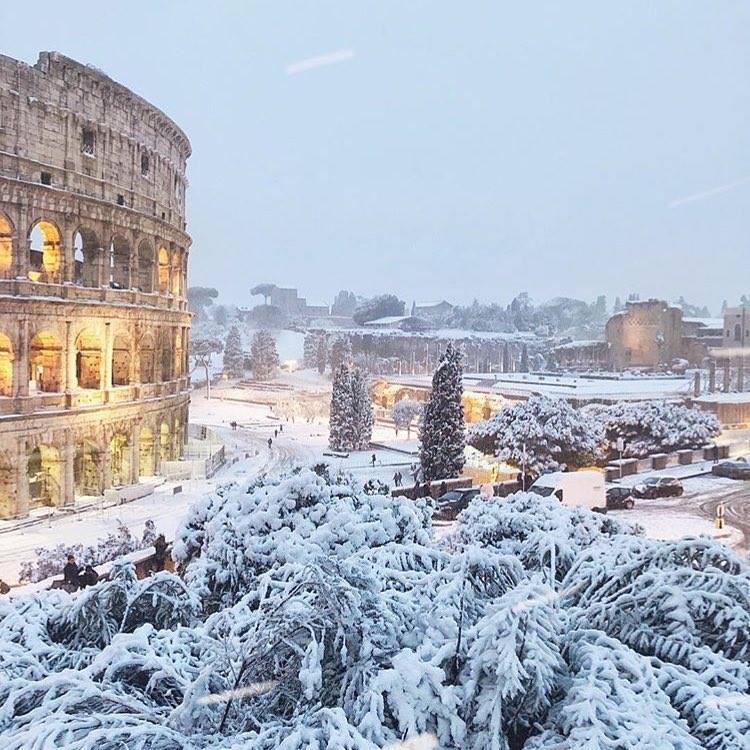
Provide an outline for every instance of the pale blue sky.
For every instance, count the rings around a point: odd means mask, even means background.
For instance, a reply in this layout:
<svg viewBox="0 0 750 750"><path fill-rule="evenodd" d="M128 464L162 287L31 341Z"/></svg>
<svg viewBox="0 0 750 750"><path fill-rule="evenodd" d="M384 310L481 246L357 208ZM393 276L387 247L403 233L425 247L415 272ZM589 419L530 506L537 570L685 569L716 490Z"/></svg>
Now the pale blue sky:
<svg viewBox="0 0 750 750"><path fill-rule="evenodd" d="M340 287L362 293L393 290L405 298L485 299L506 302L522 288L538 300L562 294L591 298L598 293L684 296L716 305L750 291L750 182L671 207L672 202L750 177L750 4L737 0L629 0L625 2L446 2L439 0L204 2L67 2L0 3L0 52L34 63L40 50L56 50L99 67L170 114L190 136L188 219L193 241L189 282L218 286L224 299L247 303L246 289L262 280L297 286L312 301L329 301ZM288 76L285 67L297 61L341 50L353 50L351 59Z"/></svg>

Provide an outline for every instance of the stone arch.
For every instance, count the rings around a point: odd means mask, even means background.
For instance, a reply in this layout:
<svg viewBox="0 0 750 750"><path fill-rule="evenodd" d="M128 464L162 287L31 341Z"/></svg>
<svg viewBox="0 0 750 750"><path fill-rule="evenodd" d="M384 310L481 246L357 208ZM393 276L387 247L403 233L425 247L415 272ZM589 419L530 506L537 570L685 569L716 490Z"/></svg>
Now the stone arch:
<svg viewBox="0 0 750 750"><path fill-rule="evenodd" d="M103 493L102 470L102 452L100 447L92 438L86 438L77 444L74 459L74 489L76 496L89 495L99 496Z"/></svg>
<svg viewBox="0 0 750 750"><path fill-rule="evenodd" d="M0 396L13 396L13 363L14 357L10 338L5 333L0 333Z"/></svg>
<svg viewBox="0 0 750 750"><path fill-rule="evenodd" d="M100 336L93 329L85 329L78 334L75 345L76 367L76 375L78 386L83 389L99 390L102 386L103 349Z"/></svg>
<svg viewBox="0 0 750 750"><path fill-rule="evenodd" d="M146 426L141 428L139 435L139 476L153 476L156 472L156 457L154 432L150 427Z"/></svg>
<svg viewBox="0 0 750 750"><path fill-rule="evenodd" d="M155 263L153 246L147 239L142 239L138 246L138 281L137 286L142 292L151 293L154 291L154 263Z"/></svg>
<svg viewBox="0 0 750 750"><path fill-rule="evenodd" d="M47 392L60 392L62 384L62 375L63 347L59 337L52 331L40 331L32 338L29 347L29 370L28 377L38 391Z"/></svg>
<svg viewBox="0 0 750 750"><path fill-rule="evenodd" d="M174 449L173 453L174 459L179 459L182 457L183 449L183 425L181 415L177 414L174 418L173 425L173 441Z"/></svg>
<svg viewBox="0 0 750 750"><path fill-rule="evenodd" d="M13 228L9 218L4 214L0 212L0 278L9 278L12 276L13 264Z"/></svg>
<svg viewBox="0 0 750 750"><path fill-rule="evenodd" d="M55 223L45 219L41 219L33 224L29 232L29 266L28 277L33 281L49 283L60 283L62 275L62 261L61 232Z"/></svg>
<svg viewBox="0 0 750 750"><path fill-rule="evenodd" d="M181 251L175 250L172 255L171 260L171 293L175 296L179 297L182 296L182 284L181 261Z"/></svg>
<svg viewBox="0 0 750 750"><path fill-rule="evenodd" d="M109 447L112 482L112 486L119 486L130 484L130 444L128 435L122 432L116 432L111 438Z"/></svg>
<svg viewBox="0 0 750 750"><path fill-rule="evenodd" d="M73 282L79 286L96 287L100 286L99 271L101 252L101 246L96 234L92 229L82 226L75 231L73 237L73 249L74 265Z"/></svg>
<svg viewBox="0 0 750 750"><path fill-rule="evenodd" d="M110 287L118 289L126 289L130 287L130 245L126 238L121 235L114 235L110 243L109 256L108 283Z"/></svg>
<svg viewBox="0 0 750 750"><path fill-rule="evenodd" d="M159 250L157 259L158 265L158 290L160 294L166 294L170 291L169 287L170 265L170 258L169 253L166 248L162 246Z"/></svg>
<svg viewBox="0 0 750 750"><path fill-rule="evenodd" d="M131 380L132 355L131 354L131 339L126 333L119 331L114 335L112 353L112 386L118 386L129 385Z"/></svg>
<svg viewBox="0 0 750 750"><path fill-rule="evenodd" d="M29 486L29 503L31 508L44 507L42 506L54 507L61 504L62 497L60 485L61 470L59 450L55 447L47 444L39 444L30 451L27 460L27 474Z"/></svg>
<svg viewBox="0 0 750 750"><path fill-rule="evenodd" d="M183 370L184 362L182 340L182 331L177 328L174 338L173 374L176 379L184 375Z"/></svg>
<svg viewBox="0 0 750 750"><path fill-rule="evenodd" d="M142 337L139 349L140 361L140 379L141 383L150 383L155 382L155 373L156 357L154 337L149 331Z"/></svg>
<svg viewBox="0 0 750 750"><path fill-rule="evenodd" d="M172 433L169 422L165 420L161 423L159 431L159 447L160 459L163 461L173 460L173 454Z"/></svg>

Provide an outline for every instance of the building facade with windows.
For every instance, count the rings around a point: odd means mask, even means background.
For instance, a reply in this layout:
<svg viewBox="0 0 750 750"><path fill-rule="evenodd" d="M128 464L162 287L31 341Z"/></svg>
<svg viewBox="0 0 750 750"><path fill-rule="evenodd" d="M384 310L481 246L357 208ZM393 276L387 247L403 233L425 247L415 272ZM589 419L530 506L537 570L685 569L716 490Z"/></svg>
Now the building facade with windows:
<svg viewBox="0 0 750 750"><path fill-rule="evenodd" d="M185 170L191 144L178 126L158 109L93 67L83 65L57 53L44 52L34 66L0 55L0 518L24 516L36 507L70 505L80 496L99 495L109 487L131 484L181 456L186 435L189 397L187 356L190 321L186 298L189 243L185 220Z"/></svg>

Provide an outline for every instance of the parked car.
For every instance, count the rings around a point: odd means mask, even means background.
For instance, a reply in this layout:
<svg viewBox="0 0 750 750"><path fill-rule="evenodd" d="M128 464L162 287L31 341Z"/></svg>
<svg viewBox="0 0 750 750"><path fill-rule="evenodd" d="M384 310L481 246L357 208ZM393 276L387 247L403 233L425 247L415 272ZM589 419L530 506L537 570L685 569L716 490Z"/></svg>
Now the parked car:
<svg viewBox="0 0 750 750"><path fill-rule="evenodd" d="M606 507L613 510L622 509L632 509L635 504L632 488L624 486L609 487L606 491Z"/></svg>
<svg viewBox="0 0 750 750"><path fill-rule="evenodd" d="M633 494L635 498L652 499L663 497L672 497L681 496L684 490L681 482L677 478L671 477L650 477L640 483L636 484L633 488Z"/></svg>
<svg viewBox="0 0 750 750"><path fill-rule="evenodd" d="M606 505L604 477L602 472L597 470L582 470L573 472L554 472L541 475L529 489L529 492L551 499L555 498L568 507L583 507L595 511L603 511Z"/></svg>
<svg viewBox="0 0 750 750"><path fill-rule="evenodd" d="M450 490L437 498L437 510L432 518L439 520L454 520L460 511L466 508L472 499L481 493L479 488L467 488Z"/></svg>
<svg viewBox="0 0 750 750"><path fill-rule="evenodd" d="M750 479L750 461L744 457L723 461L717 464L712 467L712 474L716 476L725 477L733 479Z"/></svg>

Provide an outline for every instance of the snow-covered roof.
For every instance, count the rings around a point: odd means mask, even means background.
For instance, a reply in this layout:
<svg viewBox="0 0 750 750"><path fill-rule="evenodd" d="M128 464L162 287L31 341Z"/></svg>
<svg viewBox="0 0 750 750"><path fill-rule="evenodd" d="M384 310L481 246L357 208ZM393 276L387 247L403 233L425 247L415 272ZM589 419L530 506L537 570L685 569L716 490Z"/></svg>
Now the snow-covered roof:
<svg viewBox="0 0 750 750"><path fill-rule="evenodd" d="M437 307L443 305L448 305L453 306L445 300L439 300L437 301L417 301L414 303L416 308L426 308Z"/></svg>
<svg viewBox="0 0 750 750"><path fill-rule="evenodd" d="M368 321L367 321L362 325L369 326L373 326L390 325L401 322L412 316L388 316Z"/></svg>
<svg viewBox="0 0 750 750"><path fill-rule="evenodd" d="M684 317L683 322L702 325L707 328L714 328L723 329L724 325L724 321L723 318L713 318L691 317Z"/></svg>

